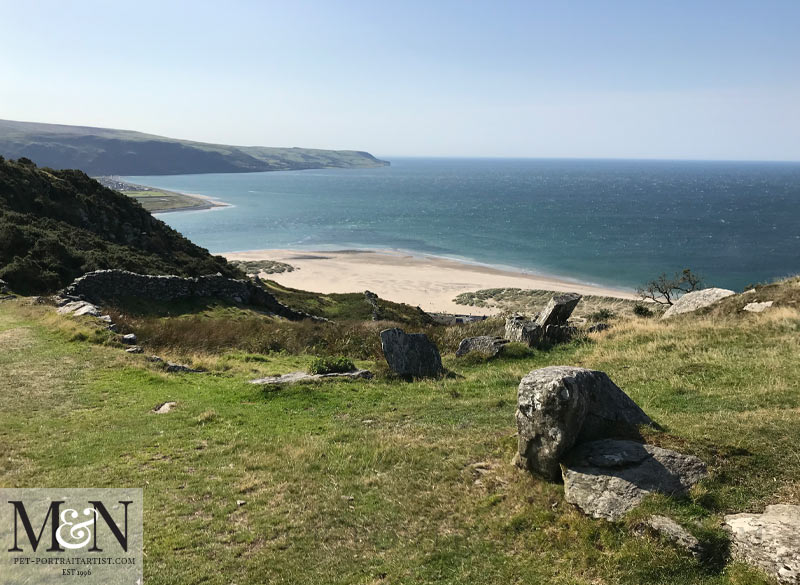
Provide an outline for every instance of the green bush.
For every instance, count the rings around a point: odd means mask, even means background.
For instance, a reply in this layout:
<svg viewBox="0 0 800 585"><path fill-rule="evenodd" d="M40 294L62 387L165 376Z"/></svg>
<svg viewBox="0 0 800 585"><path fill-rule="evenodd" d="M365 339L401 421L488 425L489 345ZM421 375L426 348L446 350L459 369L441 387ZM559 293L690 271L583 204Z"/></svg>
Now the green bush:
<svg viewBox="0 0 800 585"><path fill-rule="evenodd" d="M633 312L636 316L643 317L653 317L653 311L641 303L637 303L633 308Z"/></svg>
<svg viewBox="0 0 800 585"><path fill-rule="evenodd" d="M616 316L614 312L606 308L602 308L598 310L587 315L587 319L592 322L602 322L610 320Z"/></svg>
<svg viewBox="0 0 800 585"><path fill-rule="evenodd" d="M318 358L313 361L309 369L311 374L324 374L349 372L355 370L355 366L352 361L345 357L338 357L334 358L326 357Z"/></svg>

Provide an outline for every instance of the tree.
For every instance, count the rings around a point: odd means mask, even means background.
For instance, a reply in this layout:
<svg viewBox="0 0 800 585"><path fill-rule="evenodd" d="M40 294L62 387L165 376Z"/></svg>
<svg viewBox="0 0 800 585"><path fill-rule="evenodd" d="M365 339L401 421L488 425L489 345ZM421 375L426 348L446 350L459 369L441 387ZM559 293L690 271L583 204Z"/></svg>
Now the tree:
<svg viewBox="0 0 800 585"><path fill-rule="evenodd" d="M700 277L687 268L670 278L664 272L656 279L648 282L643 286L637 289L638 294L645 299L650 299L662 305L671 305L683 294L697 290L702 289L703 285Z"/></svg>

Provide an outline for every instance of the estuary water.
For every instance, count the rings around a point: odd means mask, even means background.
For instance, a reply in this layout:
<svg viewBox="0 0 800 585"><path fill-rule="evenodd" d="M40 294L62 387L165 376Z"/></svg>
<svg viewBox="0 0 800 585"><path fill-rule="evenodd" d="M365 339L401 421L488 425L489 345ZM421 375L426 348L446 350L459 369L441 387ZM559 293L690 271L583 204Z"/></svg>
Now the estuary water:
<svg viewBox="0 0 800 585"><path fill-rule="evenodd" d="M212 196L233 206L211 210L164 213L158 217L212 253L272 248L317 250L332 249L395 249L460 259L621 288L632 288L664 272L671 273L688 267L704 276L705 284L741 290L746 285L800 272L800 163L502 159L430 159L394 158L390 167L348 170L340 169L254 173L124 177L131 182L177 191Z"/></svg>

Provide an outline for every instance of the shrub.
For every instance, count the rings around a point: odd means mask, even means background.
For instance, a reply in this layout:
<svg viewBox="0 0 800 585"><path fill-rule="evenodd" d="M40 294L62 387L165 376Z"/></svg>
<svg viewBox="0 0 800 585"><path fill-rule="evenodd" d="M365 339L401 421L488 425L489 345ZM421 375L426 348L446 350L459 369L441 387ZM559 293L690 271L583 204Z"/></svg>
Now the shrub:
<svg viewBox="0 0 800 585"><path fill-rule="evenodd" d="M654 280L648 282L637 290L638 294L644 299L649 299L657 303L665 305L672 305L681 295L704 288L700 277L687 268L670 278L664 273Z"/></svg>
<svg viewBox="0 0 800 585"><path fill-rule="evenodd" d="M633 306L633 312L636 316L643 317L649 317L653 316L653 311L641 303L638 303Z"/></svg>
<svg viewBox="0 0 800 585"><path fill-rule="evenodd" d="M355 367L354 363L346 357L338 357L334 358L328 357L314 359L309 369L311 374L320 374L341 373L353 371Z"/></svg>
<svg viewBox="0 0 800 585"><path fill-rule="evenodd" d="M609 309L605 308L600 309L587 315L587 319L592 322L600 322L607 321L615 317L615 313Z"/></svg>

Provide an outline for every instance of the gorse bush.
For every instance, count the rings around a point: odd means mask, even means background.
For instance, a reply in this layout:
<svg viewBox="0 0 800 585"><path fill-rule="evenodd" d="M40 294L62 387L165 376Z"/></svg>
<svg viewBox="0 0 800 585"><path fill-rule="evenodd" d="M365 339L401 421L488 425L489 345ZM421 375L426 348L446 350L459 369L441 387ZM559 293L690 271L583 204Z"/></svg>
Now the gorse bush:
<svg viewBox="0 0 800 585"><path fill-rule="evenodd" d="M598 310L587 315L587 319L592 322L600 322L609 320L616 316L614 312L607 308L603 308Z"/></svg>
<svg viewBox="0 0 800 585"><path fill-rule="evenodd" d="M652 310L641 303L636 303L633 308L633 312L636 316L643 317L652 317L654 313Z"/></svg>
<svg viewBox="0 0 800 585"><path fill-rule="evenodd" d="M325 374L351 372L351 371L355 370L355 365L351 360L345 357L322 357L314 360L310 366L309 370L311 374Z"/></svg>

